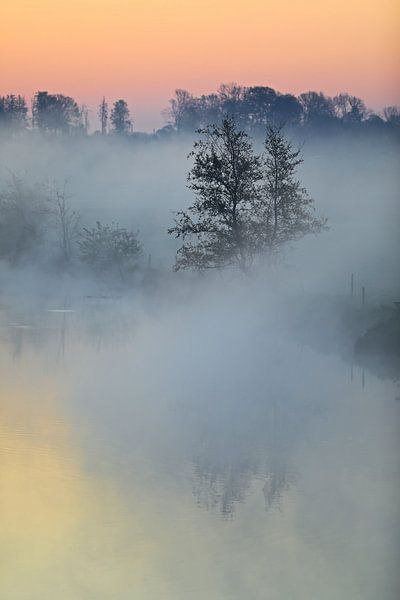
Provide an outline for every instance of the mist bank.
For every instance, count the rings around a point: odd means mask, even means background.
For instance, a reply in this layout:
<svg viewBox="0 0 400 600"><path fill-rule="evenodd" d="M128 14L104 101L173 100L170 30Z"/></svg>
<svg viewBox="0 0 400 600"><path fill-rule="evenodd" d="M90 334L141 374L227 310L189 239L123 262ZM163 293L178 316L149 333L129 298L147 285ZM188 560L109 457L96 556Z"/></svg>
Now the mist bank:
<svg viewBox="0 0 400 600"><path fill-rule="evenodd" d="M311 236L298 242L286 254L281 267L289 277L294 287L318 291L342 292L352 272L361 286L367 287L369 295L398 290L397 259L400 254L398 230L400 220L398 199L399 177L398 142L371 137L366 139L349 136L324 139L312 136L306 139L295 138L294 143L301 143L304 162L298 175L314 200L316 211L328 218L329 230L317 237ZM138 233L143 252L143 265L148 265L150 255L152 268L170 271L178 243L166 233L173 220L174 212L190 206L192 196L186 185L186 176L192 162L187 157L192 145L192 138L186 137L171 141L138 142L134 144L119 139L47 137L37 137L3 140L0 146L0 186L4 189L13 175L20 178L28 185L66 182L72 209L80 214L81 226L93 227L98 220L104 223L115 222ZM21 266L27 269L40 267L28 257Z"/></svg>

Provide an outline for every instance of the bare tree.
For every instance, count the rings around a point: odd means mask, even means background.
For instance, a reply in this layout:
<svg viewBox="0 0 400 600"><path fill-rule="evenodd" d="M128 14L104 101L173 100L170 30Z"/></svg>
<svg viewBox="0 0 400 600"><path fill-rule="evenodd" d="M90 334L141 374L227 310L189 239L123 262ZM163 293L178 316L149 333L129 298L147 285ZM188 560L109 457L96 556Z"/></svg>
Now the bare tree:
<svg viewBox="0 0 400 600"><path fill-rule="evenodd" d="M383 109L383 114L386 121L391 124L399 126L400 124L400 107L396 106L388 106Z"/></svg>
<svg viewBox="0 0 400 600"><path fill-rule="evenodd" d="M82 104L80 108L81 124L83 130L85 134L87 134L89 130L90 125L89 114L89 109L87 105L86 104Z"/></svg>
<svg viewBox="0 0 400 600"><path fill-rule="evenodd" d="M101 132L102 136L107 134L108 116L108 105L105 98L104 96L99 106L98 113L99 118L100 120L101 128Z"/></svg>
<svg viewBox="0 0 400 600"><path fill-rule="evenodd" d="M183 89L175 89L175 97L169 100L169 107L162 113L169 123L175 128L178 133L190 129L194 130L197 117L197 103L192 95L187 91Z"/></svg>
<svg viewBox="0 0 400 600"><path fill-rule="evenodd" d="M54 185L50 192L50 199L51 211L53 219L53 224L56 232L58 245L60 249L63 262L66 264L70 263L73 253L73 244L77 241L79 232L79 225L80 217L78 213L72 209L70 202L71 196L67 194L67 182L64 182L63 186Z"/></svg>

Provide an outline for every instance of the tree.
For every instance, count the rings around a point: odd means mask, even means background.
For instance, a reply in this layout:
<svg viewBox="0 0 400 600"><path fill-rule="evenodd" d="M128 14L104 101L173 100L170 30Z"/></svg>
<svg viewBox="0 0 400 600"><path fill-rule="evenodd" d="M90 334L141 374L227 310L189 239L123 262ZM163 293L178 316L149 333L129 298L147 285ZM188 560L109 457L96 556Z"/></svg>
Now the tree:
<svg viewBox="0 0 400 600"><path fill-rule="evenodd" d="M346 122L360 122L366 119L369 113L363 100L355 96L352 96L347 93L341 93L333 98L332 101L336 116L342 119Z"/></svg>
<svg viewBox="0 0 400 600"><path fill-rule="evenodd" d="M132 128L132 122L130 116L130 112L127 104L125 100L121 99L115 102L112 109L110 119L112 126L114 132L119 135L123 135L129 133Z"/></svg>
<svg viewBox="0 0 400 600"><path fill-rule="evenodd" d="M58 243L60 249L62 261L67 264L71 261L73 250L73 246L78 238L78 229L80 218L79 214L73 210L70 204L71 196L67 195L66 182L61 188L56 185L50 191L50 209L53 219L53 225L55 229Z"/></svg>
<svg viewBox="0 0 400 600"><path fill-rule="evenodd" d="M187 212L179 211L173 228L169 229L170 233L183 240L183 246L178 250L175 269L190 268L204 269L209 268L220 268L233 265L239 266L243 270L248 270L252 260L251 230L249 232L249 217L254 199L257 194L257 184L262 178L260 159L254 155L250 139L246 133L237 129L233 118L225 118L221 125L213 125L199 131L201 139L194 144L194 149L190 155L194 157L194 164L188 176L188 187L194 192L195 200Z"/></svg>
<svg viewBox="0 0 400 600"><path fill-rule="evenodd" d="M399 126L400 124L400 107L394 106L388 106L383 109L383 111L384 117L387 123L388 123L392 125Z"/></svg>
<svg viewBox="0 0 400 600"><path fill-rule="evenodd" d="M73 98L59 94L50 94L46 91L40 91L35 94L32 107L33 120L35 127L43 131L68 133L75 129L81 127L81 112L78 105Z"/></svg>
<svg viewBox="0 0 400 600"><path fill-rule="evenodd" d="M218 93L220 101L222 114L234 119L237 124L242 124L244 88L233 82L226 84L221 84L218 90Z"/></svg>
<svg viewBox="0 0 400 600"><path fill-rule="evenodd" d="M303 108L304 115L304 119L306 123L320 124L324 122L332 120L335 116L334 105L332 99L326 96L321 92L318 93L310 91L310 92L303 93L299 96L299 100Z"/></svg>
<svg viewBox="0 0 400 600"><path fill-rule="evenodd" d="M38 251L43 242L49 211L46 193L42 185L28 185L20 178L13 175L7 185L0 192L0 258L8 260L12 264L16 264L24 259L33 257Z"/></svg>
<svg viewBox="0 0 400 600"><path fill-rule="evenodd" d="M102 135L106 135L107 131L108 117L108 105L105 98L104 96L99 106L98 113L98 114L100 121L101 127L101 131Z"/></svg>
<svg viewBox="0 0 400 600"><path fill-rule="evenodd" d="M307 191L296 177L297 168L303 161L300 151L293 149L291 142L285 139L281 127L268 126L265 144L265 152L263 156L263 167L264 171L262 189L254 211L254 235L261 253L265 253L271 256L278 253L289 243L299 239L310 233L316 234L326 227L326 220L314 217L313 201L309 196Z"/></svg>
<svg viewBox="0 0 400 600"><path fill-rule="evenodd" d="M194 164L188 176L189 188L194 192L195 200L188 210L178 212L174 226L168 231L184 241L177 253L175 269L189 268L202 269L235 266L247 272L256 257L278 255L289 242L297 240L310 233L319 233L326 225L326 220L315 218L312 205L313 201L296 178L296 169L302 162L299 150L294 150L291 143L284 138L280 127L269 126L265 143L265 152L261 157L255 154L248 134L237 128L232 118L227 118L219 125L210 126L199 132L203 137L193 145Z"/></svg>
<svg viewBox="0 0 400 600"><path fill-rule="evenodd" d="M137 260L141 253L141 245L138 240L136 234L114 223L103 225L97 220L95 228L90 229L84 228L81 233L78 242L81 260L93 269L96 273L117 271L123 280L127 271L134 269Z"/></svg>
<svg viewBox="0 0 400 600"><path fill-rule="evenodd" d="M271 122L278 126L283 124L288 126L291 125L299 125L303 114L303 110L301 104L296 97L290 94L277 94L272 109L272 115Z"/></svg>
<svg viewBox="0 0 400 600"><path fill-rule="evenodd" d="M243 110L246 115L247 126L252 130L260 130L264 131L267 124L271 121L273 109L276 99L276 92L271 88L262 86L245 88L243 99Z"/></svg>
<svg viewBox="0 0 400 600"><path fill-rule="evenodd" d="M27 126L27 114L28 110L24 96L11 94L4 96L0 96L0 127L13 134L24 130Z"/></svg>
<svg viewBox="0 0 400 600"><path fill-rule="evenodd" d="M174 126L174 127L178 133L185 131L194 131L199 126L198 119L198 101L189 92L183 89L175 89L175 97L169 100L169 108L164 113L169 123Z"/></svg>
<svg viewBox="0 0 400 600"><path fill-rule="evenodd" d="M80 125L82 129L85 134L89 134L88 133L90 126L89 109L86 104L82 104L79 110L80 110Z"/></svg>

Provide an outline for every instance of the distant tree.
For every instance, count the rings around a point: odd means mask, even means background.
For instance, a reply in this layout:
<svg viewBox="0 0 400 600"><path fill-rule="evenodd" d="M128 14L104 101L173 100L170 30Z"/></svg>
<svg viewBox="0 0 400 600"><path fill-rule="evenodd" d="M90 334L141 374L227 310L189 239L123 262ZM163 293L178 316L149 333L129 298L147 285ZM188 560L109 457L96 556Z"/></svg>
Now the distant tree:
<svg viewBox="0 0 400 600"><path fill-rule="evenodd" d="M309 196L307 191L296 177L297 168L303 161L300 151L293 149L291 142L285 139L281 127L268 126L265 144L265 152L263 156L263 182L259 199L256 204L254 221L255 235L260 251L269 255L276 255L289 243L297 240L311 233L316 234L322 231L326 226L326 220L314 217L313 201Z"/></svg>
<svg viewBox="0 0 400 600"><path fill-rule="evenodd" d="M245 88L233 82L226 84L221 84L218 90L218 94L220 102L222 114L234 119L237 124L241 126L243 119L243 101Z"/></svg>
<svg viewBox="0 0 400 600"><path fill-rule="evenodd" d="M49 190L49 201L50 211L52 218L52 223L56 233L57 243L59 247L61 255L61 259L64 264L68 264L71 260L73 253L73 248L78 238L79 230L78 230L80 218L79 214L72 209L70 202L71 196L67 194L67 186L66 182L61 187L56 184Z"/></svg>
<svg viewBox="0 0 400 600"><path fill-rule="evenodd" d="M347 122L360 122L366 119L369 113L362 99L347 93L341 93L333 98L332 101L336 116Z"/></svg>
<svg viewBox="0 0 400 600"><path fill-rule="evenodd" d="M303 112L302 106L296 97L290 94L277 94L272 107L272 117L269 124L275 124L276 126L285 125L289 126L298 125L301 123Z"/></svg>
<svg viewBox="0 0 400 600"><path fill-rule="evenodd" d="M249 129L257 131L259 130L264 131L268 123L272 121L274 108L277 96L275 91L271 88L262 86L245 88L243 94L243 112L245 116L244 118Z"/></svg>
<svg viewBox="0 0 400 600"><path fill-rule="evenodd" d="M27 114L28 110L24 96L11 94L4 96L0 96L0 128L5 130L9 133L14 134L23 131L27 126Z"/></svg>
<svg viewBox="0 0 400 600"><path fill-rule="evenodd" d="M82 129L85 134L87 134L89 130L90 124L89 113L89 109L86 104L82 104L80 108L81 126Z"/></svg>
<svg viewBox="0 0 400 600"><path fill-rule="evenodd" d="M78 105L73 98L59 94L50 94L46 91L40 91L35 94L32 107L33 118L35 126L39 129L46 132L59 132L68 133L81 126L81 112Z"/></svg>
<svg viewBox="0 0 400 600"><path fill-rule="evenodd" d="M199 125L199 114L197 101L190 93L183 89L175 89L175 97L169 101L169 108L164 113L164 115L170 124L175 128L178 133L182 133L184 131L194 131Z"/></svg>
<svg viewBox="0 0 400 600"><path fill-rule="evenodd" d="M115 101L112 109L110 119L113 131L117 134L120 135L128 134L132 129L132 121L130 116L130 112L126 101L122 99Z"/></svg>
<svg viewBox="0 0 400 600"><path fill-rule="evenodd" d="M0 192L0 258L8 260L12 264L16 264L23 260L28 258L32 259L37 253L44 240L49 213L49 208L46 193L42 185L28 185L20 178L13 175L8 183Z"/></svg>
<svg viewBox="0 0 400 600"><path fill-rule="evenodd" d="M190 268L202 269L217 268L235 265L246 271L252 263L253 252L249 217L257 192L257 185L262 176L260 161L254 154L250 140L246 133L237 129L233 118L225 118L221 125L213 125L199 131L201 138L194 145L194 149L190 156L194 157L194 164L188 176L188 187L194 192L195 200L186 212L178 211L174 226L168 232L183 240L183 246L178 250L175 269Z"/></svg>
<svg viewBox="0 0 400 600"><path fill-rule="evenodd" d="M88 265L97 273L117 271L122 280L128 271L133 270L137 264L137 260L141 254L141 245L138 240L136 234L114 223L104 225L96 221L96 226L91 229L84 228L81 233L78 242L81 260Z"/></svg>
<svg viewBox="0 0 400 600"><path fill-rule="evenodd" d="M332 99L326 96L321 92L318 93L312 91L303 93L299 96L299 100L303 108L305 123L312 123L318 125L331 120L335 117L335 108Z"/></svg>
<svg viewBox="0 0 400 600"><path fill-rule="evenodd" d="M104 96L99 106L98 113L98 114L100 121L101 127L101 131L102 135L106 135L107 131L108 119L108 105L105 98Z"/></svg>
<svg viewBox="0 0 400 600"><path fill-rule="evenodd" d="M388 123L395 126L400 126L400 107L396 106L388 106L383 109L383 114L386 121Z"/></svg>
<svg viewBox="0 0 400 600"><path fill-rule="evenodd" d="M197 99L195 106L197 113L198 128L203 128L209 123L220 123L222 119L222 109L219 96L216 94L210 94L208 95L203 95Z"/></svg>

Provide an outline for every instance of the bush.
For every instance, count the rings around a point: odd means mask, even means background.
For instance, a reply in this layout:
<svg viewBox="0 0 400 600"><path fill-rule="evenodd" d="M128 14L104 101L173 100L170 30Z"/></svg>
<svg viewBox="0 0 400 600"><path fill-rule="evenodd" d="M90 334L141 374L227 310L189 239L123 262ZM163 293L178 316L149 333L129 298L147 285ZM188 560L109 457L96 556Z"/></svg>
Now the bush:
<svg viewBox="0 0 400 600"><path fill-rule="evenodd" d="M80 259L98 273L113 272L118 272L122 280L126 273L134 270L137 266L137 259L140 257L142 250L136 234L113 223L104 225L97 221L95 227L91 229L83 228L78 241Z"/></svg>

